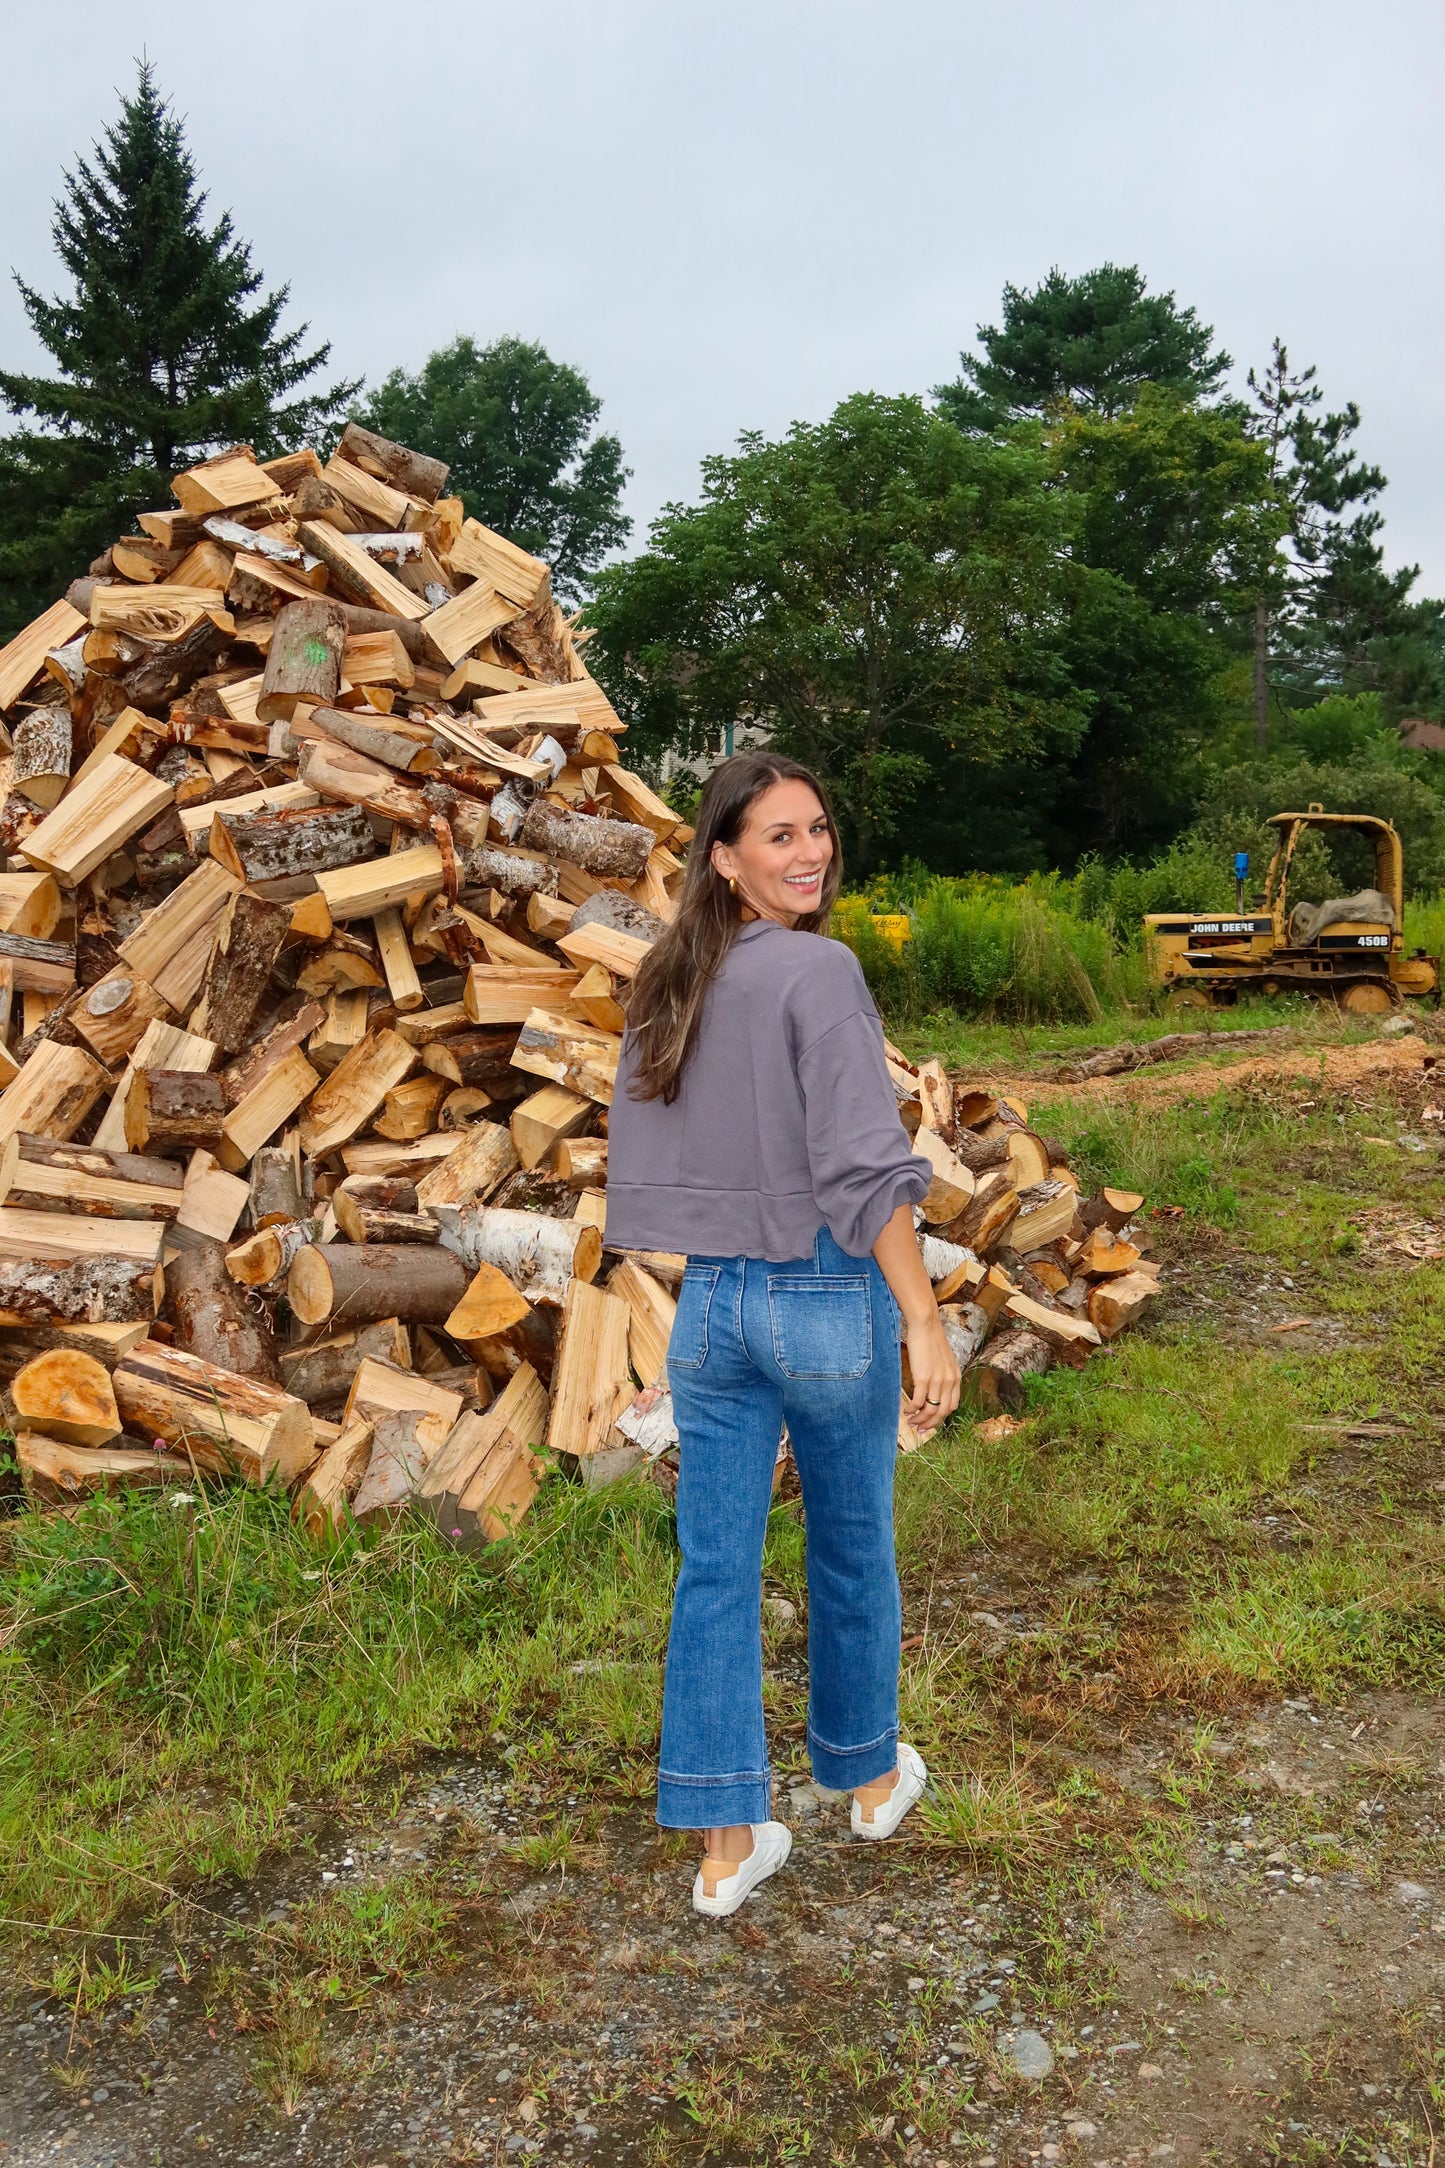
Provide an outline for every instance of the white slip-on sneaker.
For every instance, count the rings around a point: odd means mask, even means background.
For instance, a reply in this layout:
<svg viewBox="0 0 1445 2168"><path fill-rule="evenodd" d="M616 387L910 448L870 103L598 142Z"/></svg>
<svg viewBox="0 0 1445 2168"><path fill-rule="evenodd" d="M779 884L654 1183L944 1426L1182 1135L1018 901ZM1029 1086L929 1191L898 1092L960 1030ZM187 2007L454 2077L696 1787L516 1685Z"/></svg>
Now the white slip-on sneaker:
<svg viewBox="0 0 1445 2168"><path fill-rule="evenodd" d="M716 1895L705 1895L702 1869L695 1876L692 1899L695 1912L710 1917L725 1917L736 1911L762 1882L778 1870L788 1860L792 1843L791 1833L787 1826L774 1820L750 1826L753 1838L753 1852L739 1863L734 1873L719 1881Z"/></svg>
<svg viewBox="0 0 1445 2168"><path fill-rule="evenodd" d="M922 1795L927 1785L927 1769L920 1754L910 1745L900 1740L897 1751L898 1776L889 1797L872 1808L872 1818L865 1820L863 1808L855 1794L851 1811L851 1827L853 1836L878 1842L893 1835L909 1811Z"/></svg>

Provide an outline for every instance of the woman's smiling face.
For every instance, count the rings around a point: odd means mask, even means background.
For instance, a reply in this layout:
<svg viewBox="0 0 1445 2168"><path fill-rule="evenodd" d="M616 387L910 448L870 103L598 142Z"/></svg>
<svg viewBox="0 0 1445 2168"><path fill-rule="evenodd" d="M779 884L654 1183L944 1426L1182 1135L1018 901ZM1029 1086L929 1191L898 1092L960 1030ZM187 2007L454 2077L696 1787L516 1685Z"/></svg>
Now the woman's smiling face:
<svg viewBox="0 0 1445 2168"><path fill-rule="evenodd" d="M736 880L739 896L758 913L789 927L818 910L824 877L833 857L833 844L825 812L816 792L806 783L790 779L774 783L749 806L740 835L732 845L715 844L712 863L724 878Z"/></svg>

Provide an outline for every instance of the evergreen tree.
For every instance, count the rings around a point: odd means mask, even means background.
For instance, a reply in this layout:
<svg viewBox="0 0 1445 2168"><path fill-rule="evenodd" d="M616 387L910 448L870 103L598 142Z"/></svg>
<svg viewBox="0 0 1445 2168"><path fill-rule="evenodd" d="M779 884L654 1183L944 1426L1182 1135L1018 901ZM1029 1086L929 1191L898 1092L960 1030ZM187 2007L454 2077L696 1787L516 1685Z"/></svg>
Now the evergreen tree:
<svg viewBox="0 0 1445 2168"><path fill-rule="evenodd" d="M329 359L328 344L305 352L306 325L285 333L278 328L290 289L267 291L228 215L206 224L206 200L180 124L143 62L136 89L91 155L69 172L51 225L57 251L74 287L70 296L49 298L17 279L30 324L59 367L55 378L0 371L0 395L13 413L36 422L0 439L0 609L13 627L46 603L146 507L166 503L172 474L232 442L250 441L262 456L300 442L357 391L356 383L305 396L301 389Z"/></svg>
<svg viewBox="0 0 1445 2168"><path fill-rule="evenodd" d="M1043 415L1067 403L1108 417L1131 406L1144 382L1153 383L1194 400L1213 395L1231 364L1229 355L1212 347L1214 334L1192 308L1179 308L1173 293L1150 295L1139 267L1105 264L1074 279L1054 268L1036 289L1003 288L1003 324L977 327L984 357L961 354L961 377L934 392L942 411L963 428L988 428L1025 414Z"/></svg>
<svg viewBox="0 0 1445 2168"><path fill-rule="evenodd" d="M369 427L449 463L451 488L461 494L467 513L550 562L558 594L575 599L583 593L604 557L624 542L632 526L620 503L628 473L618 437L594 431L602 406L579 369L553 360L541 345L506 336L482 348L465 335L430 356L416 376L395 369L370 396L362 416Z"/></svg>
<svg viewBox="0 0 1445 2168"><path fill-rule="evenodd" d="M1249 372L1254 432L1268 450L1270 492L1279 511L1280 540L1259 569L1254 615L1254 706L1256 751L1266 749L1272 668L1277 676L1312 692L1323 682L1366 682L1389 669L1385 651L1419 633L1431 606L1409 602L1418 567L1387 573L1378 537L1385 521L1376 504L1387 483L1382 469L1360 460L1352 444L1362 417L1353 401L1337 412L1320 412L1324 399L1314 366L1292 373L1286 346L1276 337L1266 370Z"/></svg>

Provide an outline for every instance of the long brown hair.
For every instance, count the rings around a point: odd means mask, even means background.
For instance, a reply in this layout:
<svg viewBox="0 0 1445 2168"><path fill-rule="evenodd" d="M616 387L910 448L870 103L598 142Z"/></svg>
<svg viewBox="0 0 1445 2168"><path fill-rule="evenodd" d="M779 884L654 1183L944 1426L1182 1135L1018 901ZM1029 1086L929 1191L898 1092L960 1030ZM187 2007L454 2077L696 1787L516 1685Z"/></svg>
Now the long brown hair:
<svg viewBox="0 0 1445 2168"><path fill-rule="evenodd" d="M818 908L797 920L797 931L825 933L842 880L841 842L825 790L808 768L768 750L735 755L715 768L704 789L675 917L649 950L636 975L628 1005L628 1028L635 1050L629 1097L673 1102L694 1046L705 995L720 971L743 923L743 905L711 863L714 844L735 845L751 807L766 790L781 781L799 781L818 796L834 850L823 878Z"/></svg>

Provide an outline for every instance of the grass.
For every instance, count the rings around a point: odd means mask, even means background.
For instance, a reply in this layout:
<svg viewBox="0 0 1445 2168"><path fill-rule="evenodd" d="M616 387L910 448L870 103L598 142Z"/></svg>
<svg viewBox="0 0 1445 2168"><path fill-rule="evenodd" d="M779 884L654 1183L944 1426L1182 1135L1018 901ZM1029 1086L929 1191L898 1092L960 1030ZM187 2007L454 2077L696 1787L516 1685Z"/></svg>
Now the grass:
<svg viewBox="0 0 1445 2168"><path fill-rule="evenodd" d="M1383 1207L1439 1214L1445 1195L1438 1157L1366 1148L1400 1110L1297 1088L1220 1089L1172 1105L1063 1102L1048 1116L1086 1182L1121 1181L1186 1214L1159 1226L1182 1296L1082 1372L1057 1371L1039 1386L1024 1427L992 1441L964 1418L900 1465L897 1529L911 1616L927 1623L905 1659L904 1712L941 1774L929 1841L1004 1876L1128 1865L1165 1879L1177 1870L1178 1826L1215 1780L1207 1754L1183 1758L1148 1809L1081 1774L1068 1745L1157 1701L1209 1713L1263 1692L1432 1683L1445 1660L1445 1538L1432 1492L1445 1365L1445 1266L1381 1274L1357 1240L1360 1215ZM427 1525L403 1523L317 1552L293 1530L281 1500L246 1489L97 1501L71 1516L21 1515L0 1526L0 1907L27 1975L89 2003L141 1991L160 1950L246 1949L269 1985L262 2080L284 2106L319 2065L328 2008L444 1962L485 1889L465 1859L447 1879L335 1888L264 1933L224 1917L210 1892L296 1846L295 1803L317 1819L370 1793L378 1811L432 1750L504 1757L535 1803L535 1827L513 1856L530 1873L568 1869L597 1813L646 1811L675 1548L669 1506L645 1483L594 1493L553 1483L516 1539L479 1557L455 1553ZM979 1563L1027 1588L1031 1630L990 1641L933 1594ZM785 1635L771 1629L770 1720L779 1771L804 1767L803 1695ZM1288 1303L1340 1329L1305 1343L1250 1322L1246 1298L1264 1274L1298 1278ZM804 1597L804 1539L795 1507L773 1513L766 1566L769 1588ZM1332 1426L1384 1416L1400 1428L1387 1465Z"/></svg>

